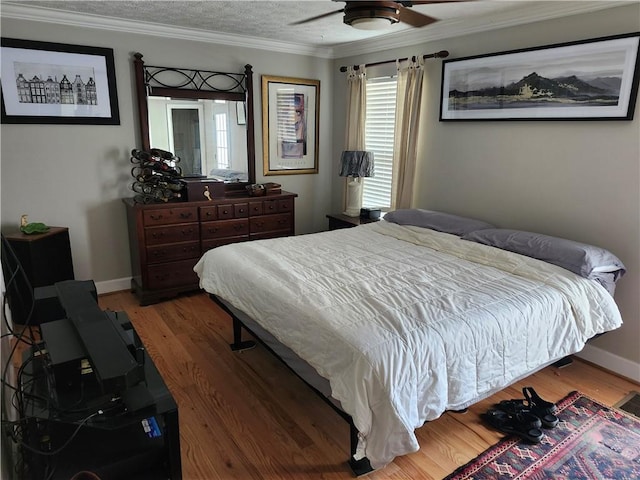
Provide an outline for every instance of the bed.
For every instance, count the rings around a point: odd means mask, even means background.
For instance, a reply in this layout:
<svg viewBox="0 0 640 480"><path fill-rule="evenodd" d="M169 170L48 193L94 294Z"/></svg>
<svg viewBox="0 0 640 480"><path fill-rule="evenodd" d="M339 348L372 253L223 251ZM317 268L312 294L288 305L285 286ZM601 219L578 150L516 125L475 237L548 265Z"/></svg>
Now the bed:
<svg viewBox="0 0 640 480"><path fill-rule="evenodd" d="M241 326L252 332L348 419L352 427L351 465L357 475L384 467L396 457L416 451L419 447L414 431L427 421L435 420L447 410L461 410L544 367L582 349L588 339L621 326L622 320L612 294L625 269L619 259L604 249L539 235L496 228L483 222L438 212L416 209L387 213L386 220L335 231L227 245L206 252L195 267L202 288L234 317L234 348L242 348Z"/></svg>

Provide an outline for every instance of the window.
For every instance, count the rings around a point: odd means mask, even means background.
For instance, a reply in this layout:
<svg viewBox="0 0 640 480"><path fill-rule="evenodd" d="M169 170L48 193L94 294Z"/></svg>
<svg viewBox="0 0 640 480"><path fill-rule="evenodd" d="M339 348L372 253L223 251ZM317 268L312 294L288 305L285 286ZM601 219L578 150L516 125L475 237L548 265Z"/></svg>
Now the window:
<svg viewBox="0 0 640 480"><path fill-rule="evenodd" d="M228 125L226 113L217 113L215 116L215 121L216 129L215 133L216 137L217 168L229 168L229 146L227 126Z"/></svg>
<svg viewBox="0 0 640 480"><path fill-rule="evenodd" d="M388 210L391 206L391 195L394 139L397 77L381 77L367 80L366 89L367 96L365 130L365 150L374 152L374 177L364 178L362 192L362 207L378 207Z"/></svg>

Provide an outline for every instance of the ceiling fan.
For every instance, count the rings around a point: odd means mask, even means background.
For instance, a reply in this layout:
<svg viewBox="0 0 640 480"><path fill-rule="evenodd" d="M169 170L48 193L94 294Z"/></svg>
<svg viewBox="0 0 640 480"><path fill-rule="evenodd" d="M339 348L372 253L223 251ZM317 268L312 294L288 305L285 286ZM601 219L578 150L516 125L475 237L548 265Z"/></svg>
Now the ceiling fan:
<svg viewBox="0 0 640 480"><path fill-rule="evenodd" d="M410 8L415 5L445 3L465 1L470 0L435 0L413 1L365 1L331 0L335 1L346 1L344 8L292 23L292 25L300 25L321 19L339 13L344 13L343 22L352 27L365 30L374 30L381 29L400 22L405 23L413 27L422 27L437 21L439 19L425 15Z"/></svg>

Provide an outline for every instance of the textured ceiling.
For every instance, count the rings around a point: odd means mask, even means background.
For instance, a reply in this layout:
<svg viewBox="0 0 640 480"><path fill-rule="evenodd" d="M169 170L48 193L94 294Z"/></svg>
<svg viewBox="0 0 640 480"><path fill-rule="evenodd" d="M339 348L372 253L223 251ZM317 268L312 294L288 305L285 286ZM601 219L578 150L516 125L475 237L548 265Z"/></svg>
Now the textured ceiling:
<svg viewBox="0 0 640 480"><path fill-rule="evenodd" d="M229 1L169 1L147 0L123 1L102 0L98 1L44 1L2 2L15 4L19 3L31 7L43 7L87 14L195 29L318 46L328 46L368 39L384 34L406 30L411 28L401 24L396 25L389 29L375 32L358 30L343 24L341 13L303 25L293 27L290 23L343 8L344 2L327 0L315 1L247 1L243 0ZM458 20L473 16L486 16L486 21L491 23L491 13L515 11L532 2L520 1L485 1L479 0L428 5L417 5L411 8L444 21L452 19Z"/></svg>
<svg viewBox="0 0 640 480"><path fill-rule="evenodd" d="M168 37L179 28L194 34L226 34L230 37L251 39L253 43L263 38L265 42L281 42L293 46L332 47L341 46L342 54L347 46L367 45L369 50L382 48L402 36L417 36L421 41L486 30L578 13L622 3L618 1L550 0L473 0L413 6L414 10L439 19L436 23L417 29L400 24L378 31L363 31L344 25L341 12L307 24L294 26L290 23L341 9L346 4L342 1L318 0L253 1L247 0L219 1L102 0L98 1L2 0L2 16L15 16L12 6L28 10L61 15L71 11L76 17L74 25L111 22L127 23L135 29L135 22L140 22L140 33L160 34L166 24ZM17 18L30 18L21 11ZM56 16L54 21L63 21L64 17Z"/></svg>

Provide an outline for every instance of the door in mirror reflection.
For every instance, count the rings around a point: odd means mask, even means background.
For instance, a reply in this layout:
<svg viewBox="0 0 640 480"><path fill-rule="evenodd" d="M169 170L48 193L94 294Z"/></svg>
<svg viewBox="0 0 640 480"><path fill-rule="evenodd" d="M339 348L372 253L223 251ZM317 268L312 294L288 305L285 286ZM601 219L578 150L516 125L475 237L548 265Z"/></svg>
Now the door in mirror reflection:
<svg viewBox="0 0 640 480"><path fill-rule="evenodd" d="M170 106L168 113L170 119L168 123L170 127L168 134L169 144L168 150L172 152L181 159L179 166L182 170L184 176L198 175L202 174L202 160L201 137L205 136L200 134L203 127L202 109L184 108L180 106Z"/></svg>
<svg viewBox="0 0 640 480"><path fill-rule="evenodd" d="M148 97L150 142L152 148L164 149L172 152L181 159L180 165L183 176L200 175L215 178L228 182L248 182L246 134L246 125L236 120L238 109L236 103L244 103L221 100L181 100L162 97Z"/></svg>

